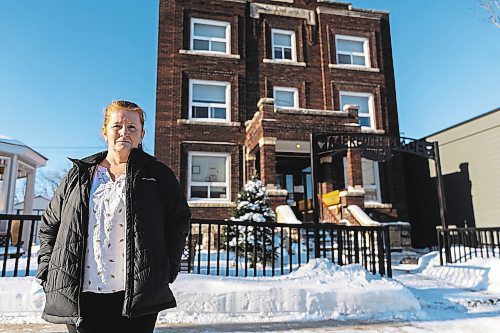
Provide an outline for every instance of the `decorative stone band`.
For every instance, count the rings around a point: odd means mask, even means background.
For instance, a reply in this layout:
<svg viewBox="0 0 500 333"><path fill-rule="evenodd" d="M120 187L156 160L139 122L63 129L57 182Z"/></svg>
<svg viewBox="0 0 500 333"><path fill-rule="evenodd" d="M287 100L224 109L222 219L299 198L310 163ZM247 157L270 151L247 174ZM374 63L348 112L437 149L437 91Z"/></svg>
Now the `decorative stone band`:
<svg viewBox="0 0 500 333"><path fill-rule="evenodd" d="M234 202L217 202L189 201L188 203L189 207L205 207L218 208L216 207L225 208L231 208L236 206Z"/></svg>
<svg viewBox="0 0 500 333"><path fill-rule="evenodd" d="M256 3L250 3L250 17L257 19L259 19L261 14L268 14L273 15L290 17L299 18L305 19L309 25L316 25L316 19L314 11L301 8L297 8L280 6L268 4Z"/></svg>
<svg viewBox="0 0 500 333"><path fill-rule="evenodd" d="M259 139L259 146L261 147L265 145L276 145L277 139L276 137L263 137Z"/></svg>

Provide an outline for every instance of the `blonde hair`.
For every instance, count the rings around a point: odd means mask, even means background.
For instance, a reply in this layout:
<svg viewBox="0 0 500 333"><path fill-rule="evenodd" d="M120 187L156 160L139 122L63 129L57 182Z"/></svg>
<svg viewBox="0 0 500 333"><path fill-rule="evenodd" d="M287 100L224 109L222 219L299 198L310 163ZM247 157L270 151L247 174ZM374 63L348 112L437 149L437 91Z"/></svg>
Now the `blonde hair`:
<svg viewBox="0 0 500 333"><path fill-rule="evenodd" d="M106 108L104 112L104 123L102 129L102 133L105 137L107 134L107 126L109 122L110 116L112 111L121 110L126 110L135 112L139 115L142 129L142 133L144 133L144 129L145 113L143 109L136 104L132 102L121 100L116 101L112 101Z"/></svg>

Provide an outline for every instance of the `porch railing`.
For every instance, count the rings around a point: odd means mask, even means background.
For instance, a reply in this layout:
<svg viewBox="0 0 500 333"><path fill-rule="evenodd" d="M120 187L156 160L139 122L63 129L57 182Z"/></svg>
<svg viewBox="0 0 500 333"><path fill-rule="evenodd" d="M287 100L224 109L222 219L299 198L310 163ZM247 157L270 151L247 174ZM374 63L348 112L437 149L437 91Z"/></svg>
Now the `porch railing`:
<svg viewBox="0 0 500 333"><path fill-rule="evenodd" d="M36 236L36 226L41 219L41 215L22 215L0 214L0 223L7 226L5 233L0 233L0 251L1 277L10 276L14 277L34 275L34 271L30 271L33 243ZM29 227L29 239L27 244L24 244L23 235L23 230Z"/></svg>
<svg viewBox="0 0 500 333"><path fill-rule="evenodd" d="M440 264L442 265L446 262L450 263L465 262L473 258L486 258L493 257L500 258L500 227L486 228L445 228L437 227L437 233L438 247L440 255Z"/></svg>
<svg viewBox="0 0 500 333"><path fill-rule="evenodd" d="M313 258L326 258L335 264L342 265L358 263L374 274L392 276L389 228L384 226L376 227L345 226L328 223L317 224L312 223L294 224L226 221L194 219L191 222L191 233L188 240L188 244L195 244L193 250L186 248L184 261L189 271L200 274L231 276L271 276L287 274L299 268ZM262 244L260 250L255 244L257 240ZM318 241L320 246L315 246Z"/></svg>

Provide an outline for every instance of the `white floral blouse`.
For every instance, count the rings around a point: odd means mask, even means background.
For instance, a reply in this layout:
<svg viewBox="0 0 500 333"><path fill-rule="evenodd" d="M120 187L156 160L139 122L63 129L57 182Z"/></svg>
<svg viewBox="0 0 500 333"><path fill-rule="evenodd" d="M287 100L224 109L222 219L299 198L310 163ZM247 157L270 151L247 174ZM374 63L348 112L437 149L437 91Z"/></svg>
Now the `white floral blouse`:
<svg viewBox="0 0 500 333"><path fill-rule="evenodd" d="M84 278L83 291L101 293L108 293L120 291L125 289L125 236L126 224L125 186L126 180L124 172L113 182L107 169L99 165L94 176L90 192L89 213L89 224L87 244L87 250L85 256Z"/></svg>

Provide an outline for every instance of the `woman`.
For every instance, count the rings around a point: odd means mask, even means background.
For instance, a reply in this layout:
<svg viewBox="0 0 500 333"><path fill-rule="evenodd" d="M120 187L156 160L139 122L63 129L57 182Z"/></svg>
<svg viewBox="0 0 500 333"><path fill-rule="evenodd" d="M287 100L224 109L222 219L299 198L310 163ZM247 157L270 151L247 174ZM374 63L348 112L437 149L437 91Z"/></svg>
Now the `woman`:
<svg viewBox="0 0 500 333"><path fill-rule="evenodd" d="M106 109L102 133L109 150L78 160L72 160L74 164L56 191L43 217L39 235L40 243L37 278L41 279L46 296L46 303L42 318L49 322L67 324L69 332L153 332L158 312L177 305L169 286L176 278L189 227L190 211L182 191L172 171L165 165L143 151L141 142L144 136L144 111L134 103L123 101L114 101Z"/></svg>

